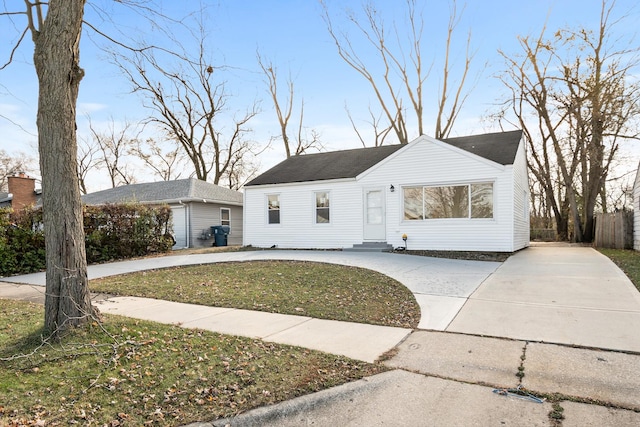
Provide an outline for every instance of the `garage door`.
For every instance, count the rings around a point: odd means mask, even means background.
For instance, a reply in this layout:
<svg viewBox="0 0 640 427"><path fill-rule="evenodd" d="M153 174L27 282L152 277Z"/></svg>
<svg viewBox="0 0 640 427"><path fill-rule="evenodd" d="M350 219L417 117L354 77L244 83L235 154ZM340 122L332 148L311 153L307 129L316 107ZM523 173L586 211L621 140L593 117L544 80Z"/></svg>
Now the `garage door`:
<svg viewBox="0 0 640 427"><path fill-rule="evenodd" d="M180 249L188 247L187 232L187 209L183 206L171 206L172 213L173 231L174 238L176 242L172 249Z"/></svg>

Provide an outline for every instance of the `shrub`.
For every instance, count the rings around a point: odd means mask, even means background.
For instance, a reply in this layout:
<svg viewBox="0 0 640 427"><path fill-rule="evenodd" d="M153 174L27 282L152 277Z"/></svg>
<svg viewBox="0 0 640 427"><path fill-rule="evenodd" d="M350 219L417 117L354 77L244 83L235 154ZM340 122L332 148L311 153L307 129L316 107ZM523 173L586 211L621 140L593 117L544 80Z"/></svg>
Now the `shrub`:
<svg viewBox="0 0 640 427"><path fill-rule="evenodd" d="M174 243L171 234L171 209L167 206L148 206L137 204L120 205L85 206L83 210L87 263L95 263L128 258L169 251ZM6 276L40 271L45 268L45 246L41 208L26 209L20 212L14 212L10 209L4 207L0 212L0 276Z"/></svg>

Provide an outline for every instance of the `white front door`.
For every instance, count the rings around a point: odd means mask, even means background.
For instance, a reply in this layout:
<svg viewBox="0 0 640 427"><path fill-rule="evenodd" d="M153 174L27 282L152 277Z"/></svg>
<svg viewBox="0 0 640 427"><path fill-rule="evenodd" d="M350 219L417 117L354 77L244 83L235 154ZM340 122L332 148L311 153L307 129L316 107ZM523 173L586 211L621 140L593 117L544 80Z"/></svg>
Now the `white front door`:
<svg viewBox="0 0 640 427"><path fill-rule="evenodd" d="M366 241L386 241L386 228L385 219L386 215L385 210L385 195L384 188L378 188L374 189L364 189L364 222L363 239Z"/></svg>

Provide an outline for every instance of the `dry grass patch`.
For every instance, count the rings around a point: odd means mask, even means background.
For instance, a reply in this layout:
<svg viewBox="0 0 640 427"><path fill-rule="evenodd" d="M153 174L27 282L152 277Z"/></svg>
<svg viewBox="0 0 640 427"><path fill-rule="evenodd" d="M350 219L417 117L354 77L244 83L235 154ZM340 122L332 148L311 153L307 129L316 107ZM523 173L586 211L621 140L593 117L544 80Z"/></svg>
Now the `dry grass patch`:
<svg viewBox="0 0 640 427"><path fill-rule="evenodd" d="M56 344L42 340L43 306L24 302L0 300L0 426L33 426L90 425L131 426L150 425L173 426L230 416L261 406L278 402L381 372L384 367L300 348L263 342L259 340L229 336L107 315L104 320L73 331Z"/></svg>
<svg viewBox="0 0 640 427"><path fill-rule="evenodd" d="M303 315L318 318L399 327L416 328L420 319L420 309L412 293L400 283L382 274L367 269L312 262L288 261L253 261L220 263L162 269L92 280L90 284L91 291L112 294L145 297L202 305L254 310L285 314Z"/></svg>

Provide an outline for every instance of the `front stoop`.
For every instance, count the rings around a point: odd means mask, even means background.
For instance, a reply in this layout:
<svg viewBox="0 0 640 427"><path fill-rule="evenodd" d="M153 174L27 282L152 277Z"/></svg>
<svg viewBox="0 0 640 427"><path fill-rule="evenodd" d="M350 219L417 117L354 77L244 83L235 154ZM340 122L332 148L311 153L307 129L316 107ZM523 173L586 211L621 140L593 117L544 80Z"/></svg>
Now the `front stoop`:
<svg viewBox="0 0 640 427"><path fill-rule="evenodd" d="M393 246L385 242L366 242L359 244L354 244L352 248L344 248L343 251L360 252L389 252L393 251Z"/></svg>

